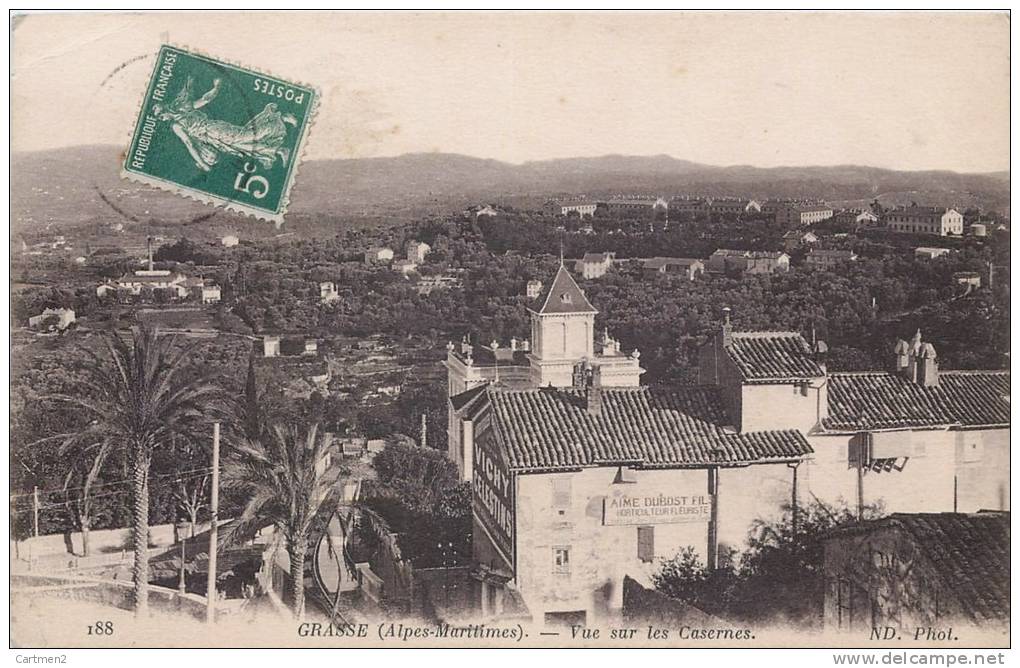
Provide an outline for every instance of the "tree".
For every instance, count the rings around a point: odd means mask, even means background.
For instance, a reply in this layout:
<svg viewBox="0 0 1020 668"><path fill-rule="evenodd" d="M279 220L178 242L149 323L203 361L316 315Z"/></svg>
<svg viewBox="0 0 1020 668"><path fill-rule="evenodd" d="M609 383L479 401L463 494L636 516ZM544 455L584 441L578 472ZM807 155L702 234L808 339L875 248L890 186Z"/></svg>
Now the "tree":
<svg viewBox="0 0 1020 668"><path fill-rule="evenodd" d="M295 425L277 426L263 432L257 440L242 439L224 461L221 483L225 491L237 494L246 500L239 517L227 532L227 540L233 542L244 540L266 525L273 525L285 541L290 563L290 589L295 618L302 619L304 614L304 566L312 524L320 510L335 508L339 501L341 471L329 472L323 464L330 438L320 433L318 423L304 428Z"/></svg>
<svg viewBox="0 0 1020 668"><path fill-rule="evenodd" d="M64 481L64 489L66 497L66 503L81 532L82 538L82 556L86 557L90 556L90 530L94 521L95 500L93 489L109 455L113 449L113 444L109 441L102 441L81 449L73 465L69 468ZM71 493L70 485L79 476L82 483L77 495Z"/></svg>
<svg viewBox="0 0 1020 668"><path fill-rule="evenodd" d="M380 483L385 486L392 495L401 500L403 504L417 512L429 512L446 493L448 489L456 486L460 480L455 466L443 453L433 449L395 443L388 443L373 459L373 467L377 472Z"/></svg>
<svg viewBox="0 0 1020 668"><path fill-rule="evenodd" d="M732 554L721 560L721 567L714 571L707 570L690 547L670 559L665 560L653 578L656 588L667 595L686 601L710 613L749 622L762 623L779 620L808 627L820 624L824 594L823 560L824 556L823 536L836 527L853 523L857 515L844 504L832 505L817 501L797 510L795 524L793 507L785 506L783 516L772 521L757 520L749 531L746 551L740 556L739 565L734 564ZM865 519L874 519L883 515L881 506L867 506L864 510Z"/></svg>
<svg viewBox="0 0 1020 668"><path fill-rule="evenodd" d="M144 618L148 611L149 470L153 455L175 434L188 435L201 415L210 408L209 404L218 394L217 389L200 376L184 377L183 371L191 348L177 346L176 337L160 335L154 328L142 327L133 329L129 341L115 334L104 334L105 352L86 351L90 359L81 387L76 395L58 395L53 398L77 406L92 420L83 435L93 434L101 441L127 450L132 460L133 524L132 530L134 602L136 615Z"/></svg>

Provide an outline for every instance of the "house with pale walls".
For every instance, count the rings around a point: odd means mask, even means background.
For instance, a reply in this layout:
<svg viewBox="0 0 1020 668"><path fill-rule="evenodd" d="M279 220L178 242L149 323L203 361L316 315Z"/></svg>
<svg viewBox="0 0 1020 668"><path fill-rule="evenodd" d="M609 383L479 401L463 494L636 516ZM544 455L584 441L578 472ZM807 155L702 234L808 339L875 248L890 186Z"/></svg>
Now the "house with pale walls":
<svg viewBox="0 0 1020 668"><path fill-rule="evenodd" d="M630 577L650 587L655 562L690 546L711 569L724 549L742 550L749 529L757 520L778 518L786 506L818 500L833 504L880 505L888 512L971 512L981 509L1009 509L1009 371L952 371L939 369L935 347L917 335L890 348L888 370L846 373L827 371L825 342L808 343L799 332L738 332L727 322L699 348L697 383L673 388L640 386L640 368L611 343L598 352L588 341L594 309L563 267L533 314L531 343L515 342L506 353L494 345L484 352L468 343L448 346L450 456L474 489L473 576L483 618L498 617L501 599L520 597L536 623L585 622L612 618L620 610L623 578ZM612 361L628 360L614 375Z"/></svg>

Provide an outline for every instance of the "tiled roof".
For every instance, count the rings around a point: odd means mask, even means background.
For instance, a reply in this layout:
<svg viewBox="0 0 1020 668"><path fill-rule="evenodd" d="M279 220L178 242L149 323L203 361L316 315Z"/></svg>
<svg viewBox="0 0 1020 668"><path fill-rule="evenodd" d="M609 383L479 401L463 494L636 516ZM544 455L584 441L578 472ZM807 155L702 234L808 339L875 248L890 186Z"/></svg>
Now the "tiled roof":
<svg viewBox="0 0 1020 668"><path fill-rule="evenodd" d="M655 257L641 260L644 267L648 269L659 269L666 266L689 266L698 263L702 263L702 260L694 258Z"/></svg>
<svg viewBox="0 0 1020 668"><path fill-rule="evenodd" d="M597 313L596 309L591 305L566 268L561 264L554 279L539 300L541 305L537 312L541 314L592 313Z"/></svg>
<svg viewBox="0 0 1020 668"><path fill-rule="evenodd" d="M479 397L485 394L487 390L486 385L482 384L450 397L450 401L452 406L455 411L459 411Z"/></svg>
<svg viewBox="0 0 1020 668"><path fill-rule="evenodd" d="M728 249L718 249L711 254L716 257L732 257L762 259L778 259L787 254L781 251L759 251Z"/></svg>
<svg viewBox="0 0 1020 668"><path fill-rule="evenodd" d="M1008 512L980 512L971 514L957 513L897 513L881 519L843 527L832 532L831 538L862 534L884 529L897 529L907 533L939 581L940 596L956 601L961 612L977 622L1009 620L1010 606L1010 517Z"/></svg>
<svg viewBox="0 0 1020 668"><path fill-rule="evenodd" d="M181 274L173 273L175 274L152 276L132 274L126 274L119 279L119 283L124 284L148 284L146 283L161 284L167 283L174 284L182 284L187 278Z"/></svg>
<svg viewBox="0 0 1020 668"><path fill-rule="evenodd" d="M803 435L796 430L738 433L722 428L726 422L722 401L717 389L702 387L678 388L642 388L603 388L601 409L596 413L589 412L583 391L570 388L550 388L519 390L489 390L487 395L492 411L494 429L512 469L537 470L632 463L650 467L689 467L794 460L810 454L812 450Z"/></svg>
<svg viewBox="0 0 1020 668"><path fill-rule="evenodd" d="M887 372L835 373L830 375L828 391L829 415L823 422L824 429L836 431L861 429L862 423L872 429L946 426L957 424L964 426L983 426L1008 425L1010 421L1010 375L1008 371L939 371L939 386L924 387L904 377Z"/></svg>
<svg viewBox="0 0 1020 668"><path fill-rule="evenodd" d="M798 332L733 332L731 342L726 348L728 355L747 382L778 381L786 381L821 377L826 374L812 357L810 346Z"/></svg>
<svg viewBox="0 0 1020 668"><path fill-rule="evenodd" d="M1010 609L1009 581L1010 575L1010 533L1008 513L989 512L972 514L943 513L939 514L895 514L890 519L909 533L936 572L946 592L955 598L962 611L978 622L989 620L1008 620Z"/></svg>
<svg viewBox="0 0 1020 668"><path fill-rule="evenodd" d="M630 205L653 206L659 202L659 200L655 198L614 198L607 201L607 204L614 205Z"/></svg>
<svg viewBox="0 0 1020 668"><path fill-rule="evenodd" d="M814 256L839 257L856 257L856 254L851 250L827 249L811 249L808 254L809 257Z"/></svg>

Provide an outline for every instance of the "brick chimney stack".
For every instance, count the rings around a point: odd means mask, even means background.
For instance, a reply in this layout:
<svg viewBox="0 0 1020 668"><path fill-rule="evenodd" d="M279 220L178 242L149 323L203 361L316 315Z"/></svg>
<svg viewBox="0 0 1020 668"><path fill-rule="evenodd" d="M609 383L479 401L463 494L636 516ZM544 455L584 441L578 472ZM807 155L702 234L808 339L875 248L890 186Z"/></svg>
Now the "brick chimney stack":
<svg viewBox="0 0 1020 668"><path fill-rule="evenodd" d="M939 380L937 356L936 350L932 344L923 342L921 333L918 329L911 341L898 340L894 349L895 372L909 380L923 387L939 387Z"/></svg>
<svg viewBox="0 0 1020 668"><path fill-rule="evenodd" d="M589 414L597 416L601 414L603 402L603 392L600 367L596 365L591 370L589 377L589 385L587 389L586 396L587 410Z"/></svg>
<svg viewBox="0 0 1020 668"><path fill-rule="evenodd" d="M906 377L911 381L916 382L918 378L918 363L923 346L922 341L922 336L919 328L908 345L908 357L906 371Z"/></svg>
<svg viewBox="0 0 1020 668"><path fill-rule="evenodd" d="M917 362L917 377L916 382L923 387L939 387L937 355L934 346L930 343L924 343Z"/></svg>
<svg viewBox="0 0 1020 668"><path fill-rule="evenodd" d="M894 371L897 375L906 376L910 355L909 348L909 344L904 339L898 339L894 347Z"/></svg>

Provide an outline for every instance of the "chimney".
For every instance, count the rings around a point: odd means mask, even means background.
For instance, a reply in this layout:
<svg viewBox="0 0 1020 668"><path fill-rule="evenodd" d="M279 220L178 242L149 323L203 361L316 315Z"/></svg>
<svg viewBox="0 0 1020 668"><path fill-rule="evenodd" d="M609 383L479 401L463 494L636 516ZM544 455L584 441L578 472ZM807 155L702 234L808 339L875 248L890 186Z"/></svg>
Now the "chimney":
<svg viewBox="0 0 1020 668"><path fill-rule="evenodd" d="M590 367L587 359L582 359L581 361L574 365L572 377L572 387L576 389L582 390L587 388L589 383Z"/></svg>
<svg viewBox="0 0 1020 668"><path fill-rule="evenodd" d="M919 328L908 345L908 359L905 374L907 379L916 382L918 379L918 365L923 347L922 340L922 336Z"/></svg>
<svg viewBox="0 0 1020 668"><path fill-rule="evenodd" d="M930 343L924 343L921 351L918 356L917 365L917 375L916 382L923 387L939 387L937 355L934 346Z"/></svg>
<svg viewBox="0 0 1020 668"><path fill-rule="evenodd" d="M898 375L904 376L907 375L910 354L909 345L904 339L898 339L894 347L894 372Z"/></svg>
<svg viewBox="0 0 1020 668"><path fill-rule="evenodd" d="M595 365L591 370L589 377L589 386L587 387L586 398L587 410L590 415L597 416L601 414L603 402L603 393L600 366Z"/></svg>
<svg viewBox="0 0 1020 668"><path fill-rule="evenodd" d="M828 347L825 341L821 340L816 340L812 347L813 358L824 374L827 370L826 365Z"/></svg>
<svg viewBox="0 0 1020 668"><path fill-rule="evenodd" d="M152 238L150 235L147 239L148 268L149 273L150 272L154 271L154 265L152 247Z"/></svg>
<svg viewBox="0 0 1020 668"><path fill-rule="evenodd" d="M724 346L729 346L732 342L732 330L730 320L731 309L728 307L723 307L724 321L722 328L722 341Z"/></svg>
<svg viewBox="0 0 1020 668"><path fill-rule="evenodd" d="M518 351L518 341L516 337L512 337L510 341L510 350L514 352Z"/></svg>

